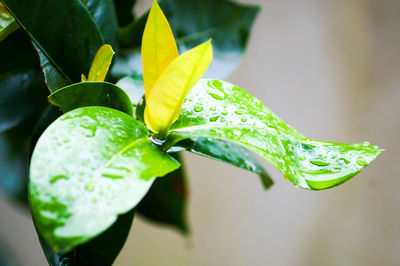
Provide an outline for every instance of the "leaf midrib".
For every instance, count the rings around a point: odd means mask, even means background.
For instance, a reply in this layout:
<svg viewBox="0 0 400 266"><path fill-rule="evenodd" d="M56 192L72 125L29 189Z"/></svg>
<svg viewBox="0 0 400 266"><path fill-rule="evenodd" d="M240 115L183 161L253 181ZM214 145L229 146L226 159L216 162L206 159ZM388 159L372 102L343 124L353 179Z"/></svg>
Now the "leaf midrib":
<svg viewBox="0 0 400 266"><path fill-rule="evenodd" d="M48 53L36 39L27 29L13 13L10 9L9 11L17 22L23 28L25 32L27 32L32 39L35 43L45 55L54 66L57 70L69 83L73 83L72 79L66 75L64 71L61 68ZM78 4L82 6L87 13L90 19L93 23L98 32L103 44L105 43L104 38L101 32L92 15L82 1L83 0L72 0L77 2Z"/></svg>

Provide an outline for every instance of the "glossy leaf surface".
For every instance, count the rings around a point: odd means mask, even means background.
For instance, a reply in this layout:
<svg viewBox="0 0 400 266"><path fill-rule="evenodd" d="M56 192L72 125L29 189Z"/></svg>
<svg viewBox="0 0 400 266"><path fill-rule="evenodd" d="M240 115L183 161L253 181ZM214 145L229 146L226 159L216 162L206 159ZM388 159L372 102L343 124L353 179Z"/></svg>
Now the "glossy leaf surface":
<svg viewBox="0 0 400 266"><path fill-rule="evenodd" d="M250 152L238 145L227 141L209 138L193 138L189 139L186 139L176 144L175 146L181 147L193 153L213 159L233 165L246 170L250 171L259 175L262 183L265 189L267 189L273 185L273 181L262 165L253 156Z"/></svg>
<svg viewBox="0 0 400 266"><path fill-rule="evenodd" d="M32 113L39 113L44 110L44 108L47 104L46 102L47 90L44 85L42 73L37 69L33 69L0 75L0 92L1 96L0 101L0 133L19 124L32 115Z"/></svg>
<svg viewBox="0 0 400 266"><path fill-rule="evenodd" d="M8 11L2 4L0 1L0 41L4 40L6 37L19 28L18 24Z"/></svg>
<svg viewBox="0 0 400 266"><path fill-rule="evenodd" d="M75 84L62 88L49 96L49 101L54 105L61 107L64 112L67 112L80 107L93 106L101 106L113 108L121 111L130 115L133 115L133 108L130 100L127 94L120 88L110 83L102 82L83 82Z"/></svg>
<svg viewBox="0 0 400 266"><path fill-rule="evenodd" d="M125 242L131 228L134 215L134 210L132 210L127 213L119 216L116 222L111 227L101 234L90 241L77 247L71 251L65 254L61 254L54 252L50 246L45 241L39 234L39 239L49 264L52 266L88 266L86 265L107 266L112 265L122 248Z"/></svg>
<svg viewBox="0 0 400 266"><path fill-rule="evenodd" d="M29 40L21 30L19 30L0 43L0 56L1 60L0 69L0 92L2 96L0 99L0 132L4 131L21 123L34 113L39 113L44 109L47 104L46 98L48 91L44 83L43 75L39 67L39 62L36 53Z"/></svg>
<svg viewBox="0 0 400 266"><path fill-rule="evenodd" d="M246 170L251 171L259 175L265 189L267 189L274 183L266 171L253 155L245 149L236 144L216 139L206 138L192 138L190 139L186 139L176 144L173 149L174 150L181 148L202 156L228 163ZM130 97L133 103L136 107L135 111L136 117L139 121L144 121L144 117L145 99L141 97L144 92L143 82L140 75L131 75L120 80L117 85L124 89L127 93L132 95Z"/></svg>
<svg viewBox="0 0 400 266"><path fill-rule="evenodd" d="M317 190L329 188L345 182L359 172L376 158L382 150L376 146L372 146L365 142L361 144L346 144L326 142L311 139L304 136L289 126L267 108L258 100L240 88L229 83L216 80L200 80L192 90L185 100L180 117L172 127L165 145L166 149L184 138L205 137L226 140L240 145L260 155L266 160L275 166L283 175L297 186L304 188Z"/></svg>
<svg viewBox="0 0 400 266"><path fill-rule="evenodd" d="M147 98L161 74L174 59L178 57L178 51L172 31L166 18L156 1L154 1L150 11L144 31L142 40L141 51L143 66L143 76L146 95L146 101Z"/></svg>
<svg viewBox="0 0 400 266"><path fill-rule="evenodd" d="M30 135L33 131L34 123L32 123L33 117L29 122L29 120L15 127L4 132L0 133L0 191L1 195L17 201L21 203L27 204L28 165L29 161L29 152Z"/></svg>
<svg viewBox="0 0 400 266"><path fill-rule="evenodd" d="M180 0L164 0L160 4L172 28L179 50L181 53L209 39L212 39L214 48L214 59L205 77L224 79L228 77L237 68L247 44L252 26L260 9L258 6L237 3L227 0L221 0L217 1L213 0L192 1ZM137 74L143 74L140 62L140 50L135 48L139 48L141 39L136 36L142 36L147 14L146 14L120 31L119 35L120 45L124 49L119 56L113 70L113 75L118 78L132 74L134 70Z"/></svg>
<svg viewBox="0 0 400 266"><path fill-rule="evenodd" d="M79 0L38 0L28 1L22 4L18 1L10 0L1 1L7 6L13 16L26 31L59 73L64 78L70 83L80 81L81 73L87 72L90 67L90 64L99 47L105 42L98 27L83 2ZM69 23L66 23L61 18L67 19ZM63 32L63 34L58 33Z"/></svg>
<svg viewBox="0 0 400 266"><path fill-rule="evenodd" d="M132 117L119 111L104 107L83 107L65 114L59 118L46 130L37 143L31 160L29 194L32 214L38 230L55 251L67 252L77 245L88 241L103 232L116 221L118 215L125 213L135 207L147 192L156 177L163 176L179 167L179 163L158 149L148 138L148 130L139 122Z"/></svg>
<svg viewBox="0 0 400 266"><path fill-rule="evenodd" d="M176 120L179 115L184 97L196 83L204 74L212 60L212 46L210 40L188 51L172 61L164 70L151 90L146 96L146 104L144 116L147 127L153 132L162 136L166 133L172 123Z"/></svg>
<svg viewBox="0 0 400 266"><path fill-rule="evenodd" d="M142 215L146 218L158 224L166 225L174 227L181 231L183 233L188 233L189 229L186 215L187 215L186 210L187 206L188 190L186 180L185 170L181 166L180 168L166 175L165 177L156 179L149 191L143 199L138 205L136 209L138 213ZM177 160L182 163L182 157L178 154L170 154Z"/></svg>
<svg viewBox="0 0 400 266"><path fill-rule="evenodd" d="M111 45L116 51L118 48L118 42L117 38L118 26L118 21L114 4L114 0L83 0L84 3L90 15L100 31L105 43Z"/></svg>

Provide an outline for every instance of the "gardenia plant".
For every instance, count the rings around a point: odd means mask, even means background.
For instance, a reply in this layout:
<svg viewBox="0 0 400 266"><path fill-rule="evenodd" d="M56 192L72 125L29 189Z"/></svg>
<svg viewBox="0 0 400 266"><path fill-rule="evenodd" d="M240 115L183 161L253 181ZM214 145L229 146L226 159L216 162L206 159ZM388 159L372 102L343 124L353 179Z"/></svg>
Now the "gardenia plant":
<svg viewBox="0 0 400 266"><path fill-rule="evenodd" d="M323 190L344 183L362 170L378 156L382 149L365 142L358 144L346 144L320 141L306 137L289 126L254 97L239 87L225 81L213 79L202 79L213 58L212 40L207 41L179 55L178 50L171 28L159 5L154 1L147 20L142 40L141 52L143 68L144 97L138 102L130 98L123 89L116 85L104 81L111 63L114 52L110 45L102 45L94 58L87 77L82 73L82 82L66 86L53 92L49 97L49 101L63 110L64 114L52 123L41 136L34 149L30 165L29 186L29 198L32 215L39 234L50 247L47 251L63 254L76 249L111 228L119 216L132 211L146 194L156 180L178 169L182 165L174 156L177 151L188 150L212 158L228 162L261 175L264 187L268 188L273 182L246 150L253 151L279 170L283 176L297 187L310 190ZM131 76L127 79L140 80L140 76Z"/></svg>

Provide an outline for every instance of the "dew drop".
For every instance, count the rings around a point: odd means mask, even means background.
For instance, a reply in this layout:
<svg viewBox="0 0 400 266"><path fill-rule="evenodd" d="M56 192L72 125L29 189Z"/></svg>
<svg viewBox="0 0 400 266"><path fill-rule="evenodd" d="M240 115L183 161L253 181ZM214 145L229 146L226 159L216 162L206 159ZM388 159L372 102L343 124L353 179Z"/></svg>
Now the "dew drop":
<svg viewBox="0 0 400 266"><path fill-rule="evenodd" d="M95 186L95 185L92 181L92 183L86 185L85 188L87 191L93 191Z"/></svg>
<svg viewBox="0 0 400 266"><path fill-rule="evenodd" d="M52 184L58 181L59 180L64 179L68 179L68 177L64 175L55 175L57 176L53 176L50 180L51 185Z"/></svg>
<svg viewBox="0 0 400 266"><path fill-rule="evenodd" d="M208 120L210 120L210 122L214 122L218 120L219 116L216 116L212 117Z"/></svg>
<svg viewBox="0 0 400 266"><path fill-rule="evenodd" d="M357 162L358 165L362 166L366 166L367 164L368 163L363 160L365 159L359 158L358 158L356 162Z"/></svg>
<svg viewBox="0 0 400 266"><path fill-rule="evenodd" d="M227 115L229 113L226 111L222 111L221 114L223 115Z"/></svg>
<svg viewBox="0 0 400 266"><path fill-rule="evenodd" d="M340 160L341 160L347 164L348 164L351 162L345 158L340 158Z"/></svg>
<svg viewBox="0 0 400 266"><path fill-rule="evenodd" d="M212 107L210 107L210 111L216 111L216 107L214 106Z"/></svg>
<svg viewBox="0 0 400 266"><path fill-rule="evenodd" d="M367 141L363 141L365 142L362 142L362 146L368 146L371 144Z"/></svg>
<svg viewBox="0 0 400 266"><path fill-rule="evenodd" d="M197 112L201 112L203 109L203 107L199 105L197 105L194 107L194 111Z"/></svg>
<svg viewBox="0 0 400 266"><path fill-rule="evenodd" d="M222 96L221 93L209 92L209 95L213 97L214 99L219 100L223 100L224 98L223 94Z"/></svg>
<svg viewBox="0 0 400 266"><path fill-rule="evenodd" d="M329 162L326 162L318 160L310 160L310 163L317 166L326 166L330 164Z"/></svg>
<svg viewBox="0 0 400 266"><path fill-rule="evenodd" d="M242 116L241 119L242 122L246 122L247 121L247 117L246 116Z"/></svg>
<svg viewBox="0 0 400 266"><path fill-rule="evenodd" d="M246 111L242 110L237 110L233 112L239 115L247 114L246 113Z"/></svg>
<svg viewBox="0 0 400 266"><path fill-rule="evenodd" d="M108 178L116 179L120 179L124 177L120 174L114 173L103 173L102 176Z"/></svg>

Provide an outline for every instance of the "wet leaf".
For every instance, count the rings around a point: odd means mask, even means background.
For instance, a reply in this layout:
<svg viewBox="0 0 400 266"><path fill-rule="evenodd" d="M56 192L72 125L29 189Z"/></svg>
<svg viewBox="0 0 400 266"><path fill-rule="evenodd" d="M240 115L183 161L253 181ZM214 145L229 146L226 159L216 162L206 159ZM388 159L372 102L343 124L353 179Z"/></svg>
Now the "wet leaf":
<svg viewBox="0 0 400 266"><path fill-rule="evenodd" d="M126 240L132 225L134 214L134 210L132 210L127 213L119 216L116 222L107 230L98 236L86 243L65 254L60 254L53 251L53 250L39 234L39 239L49 264L52 266L88 266L86 265L107 266L112 265L122 248Z"/></svg>
<svg viewBox="0 0 400 266"><path fill-rule="evenodd" d="M61 107L64 112L67 112L80 107L91 106L101 106L113 108L133 116L133 109L132 104L127 94L120 88L110 83L102 82L82 82L65 87L57 91L49 96L49 101L54 105Z"/></svg>
<svg viewBox="0 0 400 266"><path fill-rule="evenodd" d="M32 155L30 174L29 194L31 206L31 210L37 229L56 252L66 253L76 246L92 239L110 227L116 220L119 214L123 214L134 208L147 192L156 177L163 176L179 167L179 163L158 149L148 138L148 130L139 122L132 117L114 109L103 107L83 107L64 114L48 127L39 140Z"/></svg>
<svg viewBox="0 0 400 266"><path fill-rule="evenodd" d="M229 83L216 80L200 80L185 99L180 117L172 126L169 135L165 144L165 148L171 147L176 143L187 138L214 138L233 142L258 154L273 165L289 180L299 187L317 190L329 188L340 184L348 180L372 162L381 151L377 146L372 146L365 142L358 144L345 144L320 141L307 138L289 126L267 108L258 100L240 88Z"/></svg>
<svg viewBox="0 0 400 266"><path fill-rule="evenodd" d="M193 153L213 159L236 166L245 170L250 171L259 175L262 183L265 189L267 189L273 185L273 181L267 172L264 168L250 152L238 145L227 141L209 138L193 138L189 139L186 139L176 144L174 147L181 147Z"/></svg>

